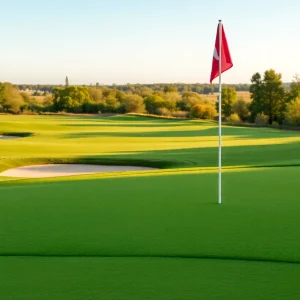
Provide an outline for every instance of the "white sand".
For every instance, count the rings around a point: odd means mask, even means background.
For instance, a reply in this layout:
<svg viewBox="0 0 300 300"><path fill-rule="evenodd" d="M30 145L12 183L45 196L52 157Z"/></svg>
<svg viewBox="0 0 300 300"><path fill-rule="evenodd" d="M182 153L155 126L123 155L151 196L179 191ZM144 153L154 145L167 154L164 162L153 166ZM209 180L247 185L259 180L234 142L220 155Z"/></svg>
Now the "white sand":
<svg viewBox="0 0 300 300"><path fill-rule="evenodd" d="M144 167L128 166L119 166L97 165L73 164L51 164L47 165L42 165L28 166L11 169L5 171L0 174L0 176L15 177L38 178L66 176L74 175L91 174L109 172L139 171L148 170L156 170L153 168Z"/></svg>
<svg viewBox="0 0 300 300"><path fill-rule="evenodd" d="M1 140L10 139L17 139L22 137L16 136L12 136L0 135L0 140L3 139Z"/></svg>

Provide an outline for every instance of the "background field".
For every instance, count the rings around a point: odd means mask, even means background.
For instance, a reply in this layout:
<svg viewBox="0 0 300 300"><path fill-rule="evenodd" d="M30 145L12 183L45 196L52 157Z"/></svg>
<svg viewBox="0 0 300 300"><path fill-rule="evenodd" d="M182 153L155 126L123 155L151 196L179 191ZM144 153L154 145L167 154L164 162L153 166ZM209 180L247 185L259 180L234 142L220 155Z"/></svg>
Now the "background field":
<svg viewBox="0 0 300 300"><path fill-rule="evenodd" d="M251 103L250 92L248 91L238 91L236 92L237 100L242 99L249 103L250 101ZM217 102L218 97L218 93L212 93L214 94L202 95L200 96L204 99L205 99L209 100L213 102Z"/></svg>
<svg viewBox="0 0 300 300"><path fill-rule="evenodd" d="M299 200L297 188L300 171L300 134L296 132L235 127L223 127L224 141L223 205L217 205L217 127L215 123L156 119L128 116L105 118L18 116L0 116L0 133L17 132L33 132L32 136L16 140L0 140L0 169L27 164L53 162L78 162L136 164L162 167L162 170L137 173L90 175L56 179L18 180L0 177L0 290L5 299L234 299L300 299L300 287L297 279L300 275Z"/></svg>

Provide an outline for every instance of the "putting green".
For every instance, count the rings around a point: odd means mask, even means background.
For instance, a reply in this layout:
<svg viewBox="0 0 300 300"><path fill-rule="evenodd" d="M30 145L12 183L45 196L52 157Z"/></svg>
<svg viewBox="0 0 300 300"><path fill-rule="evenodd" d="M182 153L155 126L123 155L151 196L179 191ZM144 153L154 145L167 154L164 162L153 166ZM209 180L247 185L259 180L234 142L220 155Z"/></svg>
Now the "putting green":
<svg viewBox="0 0 300 300"><path fill-rule="evenodd" d="M238 128L225 127L224 165L228 167L223 174L223 205L217 205L217 181L216 156L217 128L214 123L158 120L133 117L98 118L6 117L0 116L0 125L7 130L33 132L33 136L17 140L0 141L1 169L39 162L75 162L112 163L116 161L126 164L130 162L150 166L161 165L164 169L148 173L88 175L55 179L3 180L0 184L0 289L6 299L231 299L296 299L300 297L297 278L300 274L299 201L297 189L300 172L300 151L299 133L264 129ZM75 155L73 147L77 144L80 152Z"/></svg>

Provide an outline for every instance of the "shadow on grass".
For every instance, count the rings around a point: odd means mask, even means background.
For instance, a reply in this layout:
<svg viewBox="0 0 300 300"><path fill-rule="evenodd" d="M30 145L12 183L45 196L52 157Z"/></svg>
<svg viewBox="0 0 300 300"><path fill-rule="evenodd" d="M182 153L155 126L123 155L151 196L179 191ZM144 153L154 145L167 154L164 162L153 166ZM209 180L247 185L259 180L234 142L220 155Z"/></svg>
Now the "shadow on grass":
<svg viewBox="0 0 300 300"><path fill-rule="evenodd" d="M178 122L182 123L183 122L188 122L191 120L185 119L174 119L162 118L158 118L150 116L143 116L125 115L117 115L110 117L111 122L112 121L124 121L129 122L127 121L139 122L143 122L147 121L163 123L171 123Z"/></svg>
<svg viewBox="0 0 300 300"><path fill-rule="evenodd" d="M293 143L274 145L259 145L227 147L222 147L222 166L255 166L296 165L300 165L300 142L291 142ZM116 156L110 155L105 158L114 159L117 157L120 159L134 159L148 161L153 161L157 160L171 163L164 166L168 168L181 167L214 167L218 166L218 147L208 147L206 148L175 149L171 150L142 151L126 154L121 154ZM95 158L98 156L92 156Z"/></svg>
<svg viewBox="0 0 300 300"><path fill-rule="evenodd" d="M151 167L153 168L164 169L180 167L185 164L191 164L188 162L183 162L160 159L153 159L149 158L145 159L141 158L136 158L133 156L100 156L95 155L91 156L66 157L58 158L60 157L50 158L42 157L26 158L2 159L0 162L0 172L13 168L24 166L40 165L51 164L79 164L102 165L107 165L130 166Z"/></svg>
<svg viewBox="0 0 300 300"><path fill-rule="evenodd" d="M211 121L196 120L176 119L159 119L147 117L125 116L112 116L112 117L86 118L87 119L81 118L74 118L71 120L78 120L78 123L64 124L60 124L60 126L69 127L99 127L103 126L126 127L165 127L180 126L184 125L187 126L191 126L200 125L198 126L216 125L216 123ZM86 120L94 122L89 124L88 123L80 122Z"/></svg>
<svg viewBox="0 0 300 300"><path fill-rule="evenodd" d="M214 137L218 136L218 127L202 128L203 125L199 124L198 129L192 130L185 130L167 131L163 130L161 131L127 132L85 132L77 132L64 135L63 138L77 138L100 137ZM244 139L253 138L276 138L295 137L300 136L300 134L296 132L287 132L272 130L265 129L260 131L256 129L248 128L244 128L224 127L222 131L222 136L236 136L236 138ZM132 127L141 127L133 124ZM120 124L115 127L122 127ZM159 127L151 125L150 127ZM127 123L125 127L129 127ZM149 126L141 126L142 127L147 127ZM192 126L196 127L195 124Z"/></svg>
<svg viewBox="0 0 300 300"><path fill-rule="evenodd" d="M194 148L166 150L140 151L107 155L85 155L70 157L56 157L52 158L44 157L18 158L2 158L0 161L0 172L11 168L30 165L43 164L62 164L75 163L103 165L121 165L153 167L161 169L182 168L205 167L218 167L218 147L208 147L206 148ZM255 145L227 147L223 147L222 152L222 165L227 167L242 166L246 167L269 166L295 166L300 165L300 142L291 142L291 143L272 145Z"/></svg>
<svg viewBox="0 0 300 300"><path fill-rule="evenodd" d="M112 123L104 122L102 123L100 122L96 124L95 123L91 124L82 123L64 124L60 124L60 126L67 127L116 127L120 128L125 127L150 127L148 128L155 127L180 127L183 125L190 126L194 126L198 124L188 123L184 124L180 123L181 124L175 123L155 123L155 124L152 122L148 124L146 123L137 124L133 123Z"/></svg>
<svg viewBox="0 0 300 300"><path fill-rule="evenodd" d="M29 137L34 135L33 133L29 132L6 132L2 133L3 136L7 136L22 137Z"/></svg>

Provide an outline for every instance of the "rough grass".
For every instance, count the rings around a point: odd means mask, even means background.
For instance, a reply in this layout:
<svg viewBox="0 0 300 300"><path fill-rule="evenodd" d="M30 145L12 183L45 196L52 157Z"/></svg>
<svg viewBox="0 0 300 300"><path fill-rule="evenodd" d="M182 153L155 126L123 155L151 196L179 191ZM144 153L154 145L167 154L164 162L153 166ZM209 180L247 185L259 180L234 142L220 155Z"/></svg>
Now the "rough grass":
<svg viewBox="0 0 300 300"><path fill-rule="evenodd" d="M300 133L267 129L224 127L223 164L228 167L223 174L223 205L217 205L217 126L212 122L154 119L132 116L118 116L107 118L19 116L0 116L0 132L33 132L33 136L21 139L0 141L0 169L27 164L55 162L114 163L159 165L162 170L138 173L89 175L53 179L12 180L4 177L0 187L0 289L4 299L210 299L299 299L300 258L299 217L300 203L297 190L300 173Z"/></svg>

